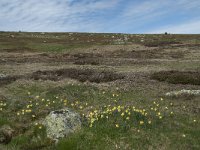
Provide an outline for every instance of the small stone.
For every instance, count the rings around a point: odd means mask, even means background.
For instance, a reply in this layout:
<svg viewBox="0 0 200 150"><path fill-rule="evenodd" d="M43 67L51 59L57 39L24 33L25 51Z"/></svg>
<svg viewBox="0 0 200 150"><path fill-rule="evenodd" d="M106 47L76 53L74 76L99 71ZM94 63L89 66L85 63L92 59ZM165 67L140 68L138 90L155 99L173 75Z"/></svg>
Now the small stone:
<svg viewBox="0 0 200 150"><path fill-rule="evenodd" d="M3 125L0 129L0 144L8 144L11 140L13 136L14 130L8 125Z"/></svg>
<svg viewBox="0 0 200 150"><path fill-rule="evenodd" d="M1 74L0 72L0 79L3 79L7 77L5 74Z"/></svg>

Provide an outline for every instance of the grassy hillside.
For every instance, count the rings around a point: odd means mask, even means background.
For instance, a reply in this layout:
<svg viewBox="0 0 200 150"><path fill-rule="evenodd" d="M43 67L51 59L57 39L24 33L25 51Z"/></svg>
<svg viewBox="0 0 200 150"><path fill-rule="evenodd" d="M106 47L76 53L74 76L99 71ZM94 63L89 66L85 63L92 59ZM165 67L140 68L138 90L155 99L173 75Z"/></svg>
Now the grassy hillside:
<svg viewBox="0 0 200 150"><path fill-rule="evenodd" d="M179 91L184 89L191 90L200 90L200 80L199 76L200 68L200 35L145 35L93 33L37 33L15 32L0 32L0 126L9 125L14 131L12 135L12 140L7 144L0 145L0 149L40 149L44 150L49 149L56 149L60 150L73 149L111 150L120 149L124 150L135 149L179 149L183 150L194 149L200 149L200 110L199 95L189 94L185 95L167 96L166 93L173 91ZM77 112L83 117L83 125L81 130L61 140L55 145L53 141L47 138L45 128L40 122L50 111L68 107Z"/></svg>

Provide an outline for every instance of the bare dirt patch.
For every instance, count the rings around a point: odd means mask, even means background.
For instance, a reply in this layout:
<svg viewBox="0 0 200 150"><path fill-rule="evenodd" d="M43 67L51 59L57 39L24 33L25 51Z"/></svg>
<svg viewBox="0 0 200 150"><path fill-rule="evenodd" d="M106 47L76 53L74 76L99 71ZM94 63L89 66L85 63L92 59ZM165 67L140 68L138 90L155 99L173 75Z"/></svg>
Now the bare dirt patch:
<svg viewBox="0 0 200 150"><path fill-rule="evenodd" d="M61 80L65 78L70 78L75 79L81 82L85 82L86 81L98 83L105 82L109 82L114 81L119 79L123 79L125 77L121 74L118 74L114 72L108 71L100 71L89 69L77 69L71 68L69 69L65 69L50 71L38 71L33 73L31 77L32 79L37 80L51 80L56 81Z"/></svg>
<svg viewBox="0 0 200 150"><path fill-rule="evenodd" d="M196 85L200 85L200 72L198 71L186 71L188 72L184 71L160 71L162 72L157 72L152 74L151 77L151 79L154 79L160 81L165 81L169 83L176 84L187 84Z"/></svg>

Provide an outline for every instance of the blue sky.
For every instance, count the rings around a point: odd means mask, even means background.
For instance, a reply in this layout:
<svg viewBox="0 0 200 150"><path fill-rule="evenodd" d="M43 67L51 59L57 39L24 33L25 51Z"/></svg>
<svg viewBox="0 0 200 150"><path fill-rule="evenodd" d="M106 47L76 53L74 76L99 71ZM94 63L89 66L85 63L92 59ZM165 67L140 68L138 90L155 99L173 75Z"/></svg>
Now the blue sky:
<svg viewBox="0 0 200 150"><path fill-rule="evenodd" d="M62 32L97 32L132 33L162 33L166 31L172 33L200 33L200 0L0 0L0 31L20 31L18 30L27 31Z"/></svg>

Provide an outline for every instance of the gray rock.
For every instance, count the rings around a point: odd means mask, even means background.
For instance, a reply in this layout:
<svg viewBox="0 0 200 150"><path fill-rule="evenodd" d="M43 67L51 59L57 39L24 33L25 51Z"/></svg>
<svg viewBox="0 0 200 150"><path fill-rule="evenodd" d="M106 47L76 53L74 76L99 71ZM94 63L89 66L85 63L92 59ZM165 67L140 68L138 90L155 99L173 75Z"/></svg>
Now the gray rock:
<svg viewBox="0 0 200 150"><path fill-rule="evenodd" d="M43 125L46 126L47 136L48 137L56 141L61 138L66 137L71 133L73 133L78 130L81 129L81 119L79 114L70 110L71 109L66 108L64 109L58 110L50 112L51 113L47 116L43 122Z"/></svg>
<svg viewBox="0 0 200 150"><path fill-rule="evenodd" d="M176 91L172 91L165 94L165 96L184 96L188 95L199 96L200 94L200 90L188 90L182 89L184 90Z"/></svg>
<svg viewBox="0 0 200 150"><path fill-rule="evenodd" d="M5 74L0 73L0 79L3 79L7 77Z"/></svg>
<svg viewBox="0 0 200 150"><path fill-rule="evenodd" d="M8 125L3 125L0 129L0 144L8 144L11 140L13 136L14 130Z"/></svg>

